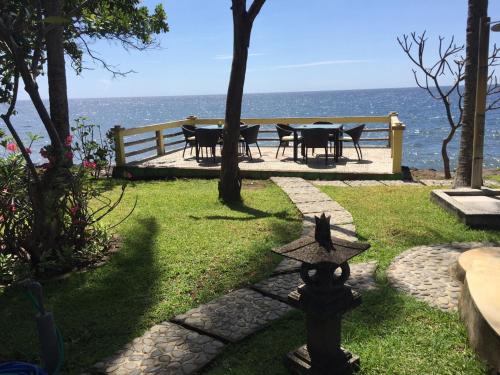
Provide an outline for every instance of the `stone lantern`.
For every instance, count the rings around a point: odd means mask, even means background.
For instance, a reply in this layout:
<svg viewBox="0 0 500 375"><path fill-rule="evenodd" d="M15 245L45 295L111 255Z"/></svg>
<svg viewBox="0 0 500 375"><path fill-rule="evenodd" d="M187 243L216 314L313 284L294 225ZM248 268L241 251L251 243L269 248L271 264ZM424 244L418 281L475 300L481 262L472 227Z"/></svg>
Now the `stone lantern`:
<svg viewBox="0 0 500 375"><path fill-rule="evenodd" d="M306 315L307 344L286 355L285 364L292 374L337 375L351 374L359 368L359 358L341 347L341 319L343 314L359 305L361 301L361 296L344 283L349 277L351 271L346 261L370 248L369 244L345 241L331 236L330 227L330 218L322 214L320 218L316 217L316 226L314 232L273 251L279 254L303 263L299 272L304 283L288 295L288 300L291 305L304 311Z"/></svg>

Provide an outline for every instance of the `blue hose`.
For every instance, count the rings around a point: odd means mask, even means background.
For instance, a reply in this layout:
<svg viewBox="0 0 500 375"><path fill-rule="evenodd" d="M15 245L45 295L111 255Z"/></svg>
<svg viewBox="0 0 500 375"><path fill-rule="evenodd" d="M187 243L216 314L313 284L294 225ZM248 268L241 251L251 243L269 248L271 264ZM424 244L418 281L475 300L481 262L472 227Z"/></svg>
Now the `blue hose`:
<svg viewBox="0 0 500 375"><path fill-rule="evenodd" d="M41 368L32 364L20 362L7 362L0 365L0 374L3 375L47 375L47 373Z"/></svg>

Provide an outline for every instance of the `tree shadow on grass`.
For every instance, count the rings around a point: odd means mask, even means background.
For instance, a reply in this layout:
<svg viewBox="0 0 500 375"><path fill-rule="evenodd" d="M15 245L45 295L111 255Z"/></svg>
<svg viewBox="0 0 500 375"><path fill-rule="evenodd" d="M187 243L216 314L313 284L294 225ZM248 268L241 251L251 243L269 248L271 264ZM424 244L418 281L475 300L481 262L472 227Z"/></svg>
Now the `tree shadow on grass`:
<svg viewBox="0 0 500 375"><path fill-rule="evenodd" d="M153 245L158 232L158 225L154 217L135 221L129 232L125 234L120 251L112 257L109 263L95 270L71 275L68 279L49 282L43 286L48 310L53 312L56 323L62 333L65 347L65 364L64 373L79 373L105 357L112 354L134 338L142 334L151 324L148 314L155 304L156 288L155 284L160 270L154 266ZM36 329L33 323L33 309L26 309L26 304L17 296L6 294L3 302L10 306L12 323L1 328L12 332L12 337L22 336L6 346L15 359L38 362ZM24 339L29 339L29 346L26 348Z"/></svg>
<svg viewBox="0 0 500 375"><path fill-rule="evenodd" d="M283 220L295 222L299 222L300 220L294 216L288 211L284 210L277 212L269 212L254 208L249 206L244 203L233 203L227 205L231 210L245 214L250 216L244 217L238 217L223 215L214 215L198 216L190 215L189 218L196 220L220 220L243 221L250 221L259 219L272 217Z"/></svg>

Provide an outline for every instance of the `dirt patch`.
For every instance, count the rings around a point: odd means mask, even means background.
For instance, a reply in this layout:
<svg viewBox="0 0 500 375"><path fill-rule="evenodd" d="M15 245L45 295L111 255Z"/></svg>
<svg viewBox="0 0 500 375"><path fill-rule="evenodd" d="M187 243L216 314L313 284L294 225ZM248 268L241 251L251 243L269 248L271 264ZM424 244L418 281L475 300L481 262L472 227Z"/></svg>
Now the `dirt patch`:
<svg viewBox="0 0 500 375"><path fill-rule="evenodd" d="M242 183L242 188L248 190L256 190L263 189L269 186L269 182L265 180L248 180L244 179Z"/></svg>
<svg viewBox="0 0 500 375"><path fill-rule="evenodd" d="M115 253L119 252L122 246L122 240L117 235L113 235L110 241L109 248L105 252L101 258L92 263L84 264L79 266L75 266L72 270L66 271L59 274L48 276L40 276L35 279L38 281L42 282L47 282L67 279L67 278L76 273L84 273L90 270L95 269L104 265L108 262ZM0 290L16 284L0 284Z"/></svg>

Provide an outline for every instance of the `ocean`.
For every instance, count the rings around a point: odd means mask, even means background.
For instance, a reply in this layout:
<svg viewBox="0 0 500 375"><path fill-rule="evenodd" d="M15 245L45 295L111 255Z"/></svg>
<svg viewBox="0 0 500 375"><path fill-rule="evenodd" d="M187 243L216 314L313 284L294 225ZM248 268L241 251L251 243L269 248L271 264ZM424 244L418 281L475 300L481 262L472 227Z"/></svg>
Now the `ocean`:
<svg viewBox="0 0 500 375"><path fill-rule="evenodd" d="M432 99L424 90L417 88L399 88L397 89L379 89L335 91L245 94L243 105L242 117L291 117L314 116L352 116L385 115L392 111L398 112L400 120L407 126L404 135L404 165L419 168L443 169L440 153L441 143L449 130L442 102ZM225 105L225 95L199 95L193 96L139 97L115 98L73 99L69 101L71 120L80 116L86 116L91 123L99 124L104 132L115 125L120 125L126 128L181 119L191 115L202 117L224 117ZM489 112L486 119L484 163L486 168L500 168L500 111ZM19 101L17 107L18 114L12 120L22 134L29 132L45 136L45 132L30 101ZM456 163L460 133L458 131L449 147L449 153L453 169ZM33 147L36 150L49 140L45 137ZM0 124L0 128L5 128L4 124Z"/></svg>

